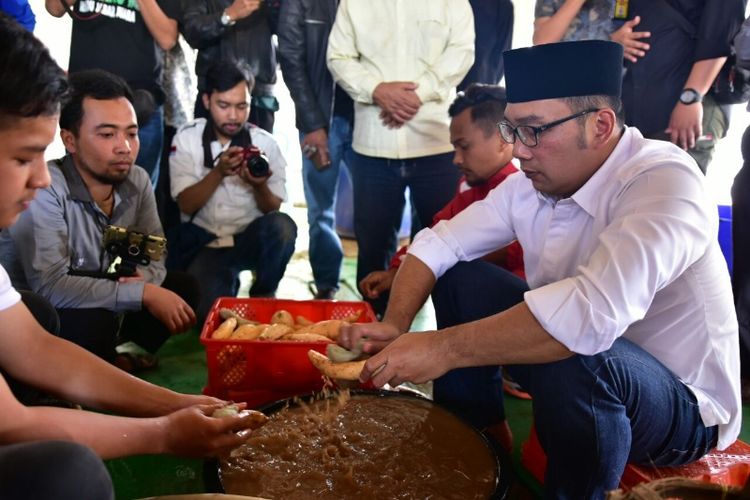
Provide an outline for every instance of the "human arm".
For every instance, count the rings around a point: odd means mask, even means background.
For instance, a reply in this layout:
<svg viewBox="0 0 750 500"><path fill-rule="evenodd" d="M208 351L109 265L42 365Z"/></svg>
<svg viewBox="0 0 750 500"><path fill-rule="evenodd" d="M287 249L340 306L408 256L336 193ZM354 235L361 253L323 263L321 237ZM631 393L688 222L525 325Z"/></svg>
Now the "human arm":
<svg viewBox="0 0 750 500"><path fill-rule="evenodd" d="M250 174L248 169L242 168L239 174L240 178L252 189L252 194L255 200L257 206L260 211L265 214L279 210L283 199L275 195L270 188L268 182L270 174L265 177L255 177Z"/></svg>
<svg viewBox="0 0 750 500"><path fill-rule="evenodd" d="M687 80L682 88L693 88L703 95L707 92L731 50L732 39L739 30L745 18L745 2L741 0L726 0L722 2L706 2L701 13L696 32L693 56L694 62ZM702 135L702 105L685 105L678 102L673 109L667 131L672 141L684 149L693 147L696 139Z"/></svg>
<svg viewBox="0 0 750 500"><path fill-rule="evenodd" d="M669 124L666 130L670 137L670 141L686 150L694 147L696 141L702 134L703 107L701 103L684 104L678 101L672 111ZM707 93L726 60L726 56L717 58L701 60L694 63L689 76L683 88L693 88L703 96Z"/></svg>
<svg viewBox="0 0 750 500"><path fill-rule="evenodd" d="M328 124L325 111L321 109L311 83L307 67L306 54L306 37L305 14L302 0L285 0L281 5L279 17L278 42L278 51L279 61L284 78L295 106L297 122L301 132L307 136L313 132L327 130ZM329 29L326 19L315 19L314 29L322 32Z"/></svg>
<svg viewBox="0 0 750 500"><path fill-rule="evenodd" d="M552 6L541 0L537 0L535 12L534 30L532 40L534 45L558 42L562 40L575 17L576 17L587 0L567 0L555 11Z"/></svg>
<svg viewBox="0 0 750 500"><path fill-rule="evenodd" d="M215 167L208 171L208 173L193 184L178 193L176 199L178 206L183 213L193 215L205 205L213 195L225 177L238 175L242 167L242 148L234 146L229 148L220 155ZM181 168L180 161L196 161L183 155L172 168L172 160L169 167L176 170ZM189 166L190 171L194 170L194 166Z"/></svg>
<svg viewBox="0 0 750 500"><path fill-rule="evenodd" d="M260 6L260 0L235 0L226 10L209 11L209 1L192 1L184 2L182 34L191 47L200 50L214 44L232 28L221 23L221 16L226 11L232 20L236 21L252 14Z"/></svg>
<svg viewBox="0 0 750 500"><path fill-rule="evenodd" d="M361 55L356 45L356 36L353 22L349 14L349 0L341 0L333 27L329 36L327 52L327 61L328 67L337 83L357 102L368 104L373 104L372 94L377 85L383 80L368 70L360 60Z"/></svg>
<svg viewBox="0 0 750 500"><path fill-rule="evenodd" d="M18 303L0 312L0 365L6 373L18 380L59 397L91 407L141 418L118 417L85 411L43 407L27 408L16 401L4 381L0 378L0 403L4 409L5 417L0 424L0 442L7 443L51 439L75 441L91 447L104 458L150 453L167 453L193 456L218 454L242 443L246 439L231 432L246 427L241 420L225 421L204 416L224 403L214 398L181 394L148 383L118 369L74 344L45 332L22 303Z"/></svg>
<svg viewBox="0 0 750 500"><path fill-rule="evenodd" d="M428 60L426 69L416 80L418 87L414 90L421 103L433 101L442 101L450 90L454 89L463 79L471 67L474 61L474 53L475 35L473 14L469 2L457 0L448 5L446 20L448 24L448 36L444 48L435 60Z"/></svg>
<svg viewBox="0 0 750 500"><path fill-rule="evenodd" d="M138 5L145 24L158 46L165 51L171 50L177 42L178 34L178 30L177 21L167 16L160 6L157 0L137 0Z"/></svg>

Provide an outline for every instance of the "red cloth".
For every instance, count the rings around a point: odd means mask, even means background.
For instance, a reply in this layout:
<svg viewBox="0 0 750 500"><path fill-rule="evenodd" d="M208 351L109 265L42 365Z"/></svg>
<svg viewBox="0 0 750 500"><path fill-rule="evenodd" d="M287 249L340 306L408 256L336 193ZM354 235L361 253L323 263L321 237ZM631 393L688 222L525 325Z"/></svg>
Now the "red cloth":
<svg viewBox="0 0 750 500"><path fill-rule="evenodd" d="M474 202L484 199L488 193L502 182L510 175L518 170L512 163L508 163L485 183L467 189L462 192L461 188L465 182L463 176L459 182L457 192L453 199L439 211L435 215L432 222L432 226L443 220L449 220ZM503 267L525 280L525 275L523 263L523 253L520 244L516 241L506 247L506 261ZM408 246L402 246L391 260L390 268L398 268L407 252Z"/></svg>

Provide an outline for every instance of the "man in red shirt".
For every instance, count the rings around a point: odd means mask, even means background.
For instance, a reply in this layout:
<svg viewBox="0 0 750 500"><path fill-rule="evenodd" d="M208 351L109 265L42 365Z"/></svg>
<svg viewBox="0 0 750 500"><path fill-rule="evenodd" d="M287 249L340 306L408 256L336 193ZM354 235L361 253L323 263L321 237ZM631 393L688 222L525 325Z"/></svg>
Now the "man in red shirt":
<svg viewBox="0 0 750 500"><path fill-rule="evenodd" d="M459 94L448 110L452 120L450 126L451 142L455 149L453 161L463 175L459 182L456 194L452 200L434 215L432 226L443 220L450 219L476 201L484 199L490 191L518 169L511 163L512 149L500 137L496 124L502 121L506 102L504 88L492 85L473 84ZM365 298L374 299L388 291L408 247L404 245L393 258L389 270L371 272L358 285ZM525 279L521 246L515 242L502 249L483 258L499 265Z"/></svg>
<svg viewBox="0 0 750 500"><path fill-rule="evenodd" d="M473 84L458 94L448 111L451 117L450 139L455 149L453 161L463 175L459 182L457 195L433 217L432 225L451 218L475 202L484 199L490 191L518 170L512 163L512 147L503 141L496 125L503 120L506 101L504 88L492 85ZM405 245L395 255L388 270L371 272L358 284L365 298L374 299L389 291L396 273L408 249ZM435 401L455 411L462 407L463 385L468 382L461 376L443 376L434 382L433 393ZM499 389L493 400L486 402L488 412L496 417L488 420L501 423L486 426L488 430L508 452L512 447L512 434L505 418L502 397ZM487 255L483 258L504 268L525 280L522 250L518 241ZM492 377L498 388L502 387L501 374L497 368L483 367L474 371L492 370L496 372ZM520 389L510 385L510 393L518 397L529 398ZM488 422L471 421L480 428ZM437 320L441 323L440 311L436 310Z"/></svg>

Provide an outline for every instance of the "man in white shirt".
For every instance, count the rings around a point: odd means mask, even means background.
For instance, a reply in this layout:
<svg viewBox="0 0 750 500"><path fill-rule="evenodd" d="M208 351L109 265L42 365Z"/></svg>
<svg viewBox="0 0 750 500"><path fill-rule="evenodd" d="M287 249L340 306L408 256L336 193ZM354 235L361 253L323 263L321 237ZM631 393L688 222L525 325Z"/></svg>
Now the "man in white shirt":
<svg viewBox="0 0 750 500"><path fill-rule="evenodd" d="M44 331L21 301L4 268L0 266L0 404L4 414L0 422L0 497L4 499L51 498L63 500L114 499L112 484L102 459L139 454L176 454L195 457L224 455L247 440L250 417L210 418L212 412L227 403L205 396L181 394L151 384L127 374L74 344ZM36 193L50 185L50 175L44 160L45 149L54 138L61 101L67 92L65 76L41 43L4 13L0 13L0 65L4 70L0 85L0 148L0 228L6 230L33 201ZM81 410L41 406L25 407L12 394L6 382L9 377L87 407L107 410L107 414Z"/></svg>
<svg viewBox="0 0 750 500"><path fill-rule="evenodd" d="M554 43L505 53L508 105L500 129L504 139L512 144L524 175L516 174L454 218L419 233L395 279L384 322L345 329L341 343L348 346L366 335L365 350L374 353L360 376L379 385L404 381L425 382L458 368L501 364L533 396L535 426L548 457L544 489L553 498L599 498L617 485L627 462L673 466L694 461L714 447L724 449L738 437L741 421L737 325L728 273L717 240L718 216L694 160L671 143L645 140L636 129L623 127L619 101L622 48L609 41ZM510 284L501 270L492 271L475 259L517 238L522 246L529 290ZM434 285L443 312L456 326L424 334L404 333ZM467 406L482 396L481 387L468 387ZM515 292L517 304L503 311L497 304ZM548 73L558 75L553 83L544 77Z"/></svg>
<svg viewBox="0 0 750 500"><path fill-rule="evenodd" d="M452 164L452 146L450 142L448 108L455 96L455 88L469 70L474 60L474 28L471 8L467 0L386 0L378 2L376 9L369 0L342 0L329 39L327 57L329 69L337 82L355 101L355 114L352 147L355 153L350 166L353 187L354 227L358 245L357 283L373 271L385 270L396 248L398 231L405 202L403 193L408 186L420 228L430 225L434 214L452 198L460 173ZM377 312L383 312L387 296L372 302Z"/></svg>
<svg viewBox="0 0 750 500"><path fill-rule="evenodd" d="M293 253L296 236L296 225L289 216L279 211L281 203L286 199L285 176L285 161L276 142L268 132L248 123L253 77L241 63L218 61L206 74L206 90L202 98L210 117L197 119L181 128L174 138L170 158L171 192L181 211L183 223L177 231L199 231L205 236L205 247L194 248L190 256L182 256L187 265L187 271L198 279L204 292L197 313L203 319L218 296L236 296L239 285L238 273L247 268L256 272L249 296L273 296ZM170 247L170 252L186 252L192 249Z"/></svg>

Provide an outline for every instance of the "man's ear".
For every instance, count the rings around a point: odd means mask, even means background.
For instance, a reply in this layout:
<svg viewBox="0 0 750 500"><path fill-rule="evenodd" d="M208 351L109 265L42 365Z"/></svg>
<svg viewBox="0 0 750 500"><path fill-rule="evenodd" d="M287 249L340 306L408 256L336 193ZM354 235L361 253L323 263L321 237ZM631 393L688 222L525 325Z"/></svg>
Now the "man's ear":
<svg viewBox="0 0 750 500"><path fill-rule="evenodd" d="M67 152L72 154L76 153L76 140L74 134L69 130L65 129L61 129L60 134L61 139L65 148Z"/></svg>
<svg viewBox="0 0 750 500"><path fill-rule="evenodd" d="M206 111L209 111L209 107L210 101L208 93L203 93L202 96L202 101Z"/></svg>
<svg viewBox="0 0 750 500"><path fill-rule="evenodd" d="M608 108L606 108L596 112L594 124L594 135L592 139L592 144L598 146L607 143L612 136L618 130L617 123L617 119L614 111Z"/></svg>

